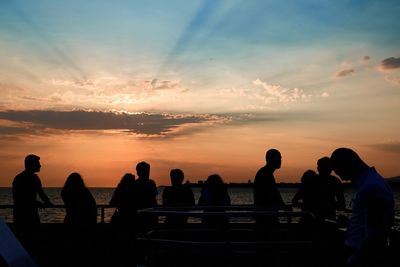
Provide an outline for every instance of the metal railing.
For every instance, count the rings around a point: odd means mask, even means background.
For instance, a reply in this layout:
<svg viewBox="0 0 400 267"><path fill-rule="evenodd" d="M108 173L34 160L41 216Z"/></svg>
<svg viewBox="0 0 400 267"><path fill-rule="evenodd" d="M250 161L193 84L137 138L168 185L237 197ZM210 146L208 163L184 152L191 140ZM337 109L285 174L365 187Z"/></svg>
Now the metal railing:
<svg viewBox="0 0 400 267"><path fill-rule="evenodd" d="M207 206L201 206L193 205L195 206L179 207L173 207L159 206L155 208L138 211L139 213L150 212L155 215L162 216L173 215L171 214L186 216L190 213L190 217L202 217L207 216L204 211L209 214L221 215L224 214L239 217L253 216L258 214L260 215L268 213L268 210L258 208L253 205L242 205L220 206L213 207ZM270 210L274 212L279 211L280 216L288 216L292 215L295 217L305 212L297 211L299 212L293 211L293 205L286 205L279 208ZM105 223L105 209L115 209L116 207L104 204L102 205L96 205L96 207L100 216L100 223ZM39 209L47 209L58 208L65 209L65 205L58 205L44 206L39 207ZM352 212L348 208L344 211L338 211L337 214L350 216ZM4 205L0 205L0 210L9 209L13 209L15 205L9 204ZM400 216L395 216L395 222L400 224ZM396 211L398 215L400 211ZM203 211L203 214L198 212ZM237 214L239 210L241 213Z"/></svg>
<svg viewBox="0 0 400 267"><path fill-rule="evenodd" d="M99 212L100 209L100 223L105 223L105 209L115 209L115 207L114 206L106 205L96 205L96 207ZM60 208L65 209L66 206L64 205L50 205L48 206L41 206L37 208L42 209L47 209ZM0 210L5 209L13 209L14 207L14 205L0 205Z"/></svg>
<svg viewBox="0 0 400 267"><path fill-rule="evenodd" d="M250 217L252 216L275 212L279 210L280 212L280 216L285 216L289 218L293 216L296 217L301 213L299 211L298 213L291 211L293 210L291 205L286 205L269 211L267 210L258 208L253 205L242 205L220 206L201 206L193 205L195 206L179 207L171 207L159 206L155 208L139 210L138 212L139 214L151 212L153 215L164 216L170 215L183 216L197 217L197 218L201 217L218 215L222 215L238 217ZM105 205L96 205L97 210L101 212L97 213L100 215L100 223L105 223L105 209L115 209L115 206ZM65 209L66 205L59 205L55 205L47 206L41 206L37 208L41 209ZM0 210L7 209L13 209L14 205L0 205Z"/></svg>

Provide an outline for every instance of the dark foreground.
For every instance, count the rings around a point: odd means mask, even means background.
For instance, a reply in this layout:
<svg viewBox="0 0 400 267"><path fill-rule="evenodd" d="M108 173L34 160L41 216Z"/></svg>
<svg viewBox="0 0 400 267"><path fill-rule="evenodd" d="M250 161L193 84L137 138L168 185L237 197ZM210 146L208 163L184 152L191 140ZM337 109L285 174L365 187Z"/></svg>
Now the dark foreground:
<svg viewBox="0 0 400 267"><path fill-rule="evenodd" d="M345 231L337 228L337 224L328 222L319 225L311 223L306 226L290 217L291 213L280 213L284 220L278 224L272 223L266 230L247 218L245 214L233 211L227 216L239 214L239 218L227 220L219 215L227 212L209 212L211 220L204 223L195 220L183 225L174 226L164 223L155 224L139 231L133 232L130 228L116 227L110 224L100 223L88 228L70 227L64 224L42 224L38 230L30 235L22 235L15 228L13 224L8 224L26 248L39 267L94 266L98 267L123 266L274 266L343 266L343 257L344 253L342 245ZM382 257L382 266L398 266L395 255L400 249L400 232L393 228L391 236L391 245ZM164 215L170 212L164 210L159 213L152 213L153 217ZM193 217L204 217L207 212L200 215L194 211Z"/></svg>

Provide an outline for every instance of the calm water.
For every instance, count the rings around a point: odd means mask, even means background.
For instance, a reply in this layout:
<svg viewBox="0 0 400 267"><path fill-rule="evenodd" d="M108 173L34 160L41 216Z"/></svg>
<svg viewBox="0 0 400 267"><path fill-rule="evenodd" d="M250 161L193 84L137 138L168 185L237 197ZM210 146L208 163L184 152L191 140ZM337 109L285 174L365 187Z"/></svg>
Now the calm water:
<svg viewBox="0 0 400 267"><path fill-rule="evenodd" d="M231 199L232 205L240 205L253 204L253 193L251 188L229 188L229 192ZM59 209L53 208L51 209L45 209L40 211L41 221L44 222L55 222L62 223L65 215L64 209ZM90 188L91 192L96 200L96 204L107 204L111 198L114 188ZM13 204L12 199L12 192L10 188L0 188L0 205ZM61 190L60 188L53 188L49 189L45 189L46 192L53 204L63 204L60 194ZM291 203L291 200L297 190L296 188L280 188L281 195L286 203ZM349 209L351 208L351 199L354 191L350 188L345 188L345 194L346 204ZM12 222L12 212L9 208L5 210L0 210L0 216L4 218L8 222ZM397 214L400 215L400 192L394 192L395 196ZM114 210L113 207L105 210L105 221L109 222L111 216ZM193 188L196 204L200 195L200 188ZM158 190L158 203L161 204L161 198L163 189L161 186Z"/></svg>

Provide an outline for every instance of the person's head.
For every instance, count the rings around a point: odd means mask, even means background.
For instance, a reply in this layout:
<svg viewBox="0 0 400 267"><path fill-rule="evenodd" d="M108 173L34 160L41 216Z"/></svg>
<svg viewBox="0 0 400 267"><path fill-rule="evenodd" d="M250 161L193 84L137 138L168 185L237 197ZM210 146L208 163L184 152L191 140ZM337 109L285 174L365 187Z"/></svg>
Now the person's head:
<svg viewBox="0 0 400 267"><path fill-rule="evenodd" d="M301 179L301 183L304 185L308 185L312 184L315 180L315 179L317 176L316 172L312 170L309 170L305 171Z"/></svg>
<svg viewBox="0 0 400 267"><path fill-rule="evenodd" d="M180 169L172 169L170 172L170 177L172 186L181 185L184 179L184 174L182 170Z"/></svg>
<svg viewBox="0 0 400 267"><path fill-rule="evenodd" d="M321 158L317 161L317 165L318 173L321 175L329 176L330 175L332 171L332 167L331 160L329 157L325 157Z"/></svg>
<svg viewBox="0 0 400 267"><path fill-rule="evenodd" d="M85 188L85 184L83 180L83 179L79 173L73 172L75 173L71 173L67 178L63 188L65 189L72 190Z"/></svg>
<svg viewBox="0 0 400 267"><path fill-rule="evenodd" d="M269 149L266 153L266 157L265 155L267 165L273 168L274 169L279 169L281 166L281 158L282 160L281 153L276 149Z"/></svg>
<svg viewBox="0 0 400 267"><path fill-rule="evenodd" d="M121 179L117 187L126 187L134 183L135 179L135 176L134 175L130 173L126 173Z"/></svg>
<svg viewBox="0 0 400 267"><path fill-rule="evenodd" d="M335 173L343 180L347 181L351 180L352 181L362 174L365 170L369 168L367 164L362 160L356 152L351 149L347 148L338 148L332 153L331 158L332 167Z"/></svg>
<svg viewBox="0 0 400 267"><path fill-rule="evenodd" d="M136 165L136 171L139 178L144 179L149 179L150 173L150 165L148 163L144 162L141 162Z"/></svg>
<svg viewBox="0 0 400 267"><path fill-rule="evenodd" d="M40 162L40 157L36 155L32 154L26 156L24 161L25 165L25 170L33 172L39 172L41 167Z"/></svg>
<svg viewBox="0 0 400 267"><path fill-rule="evenodd" d="M217 174L213 174L209 176L206 181L205 184L208 188L217 188L224 185L224 183L221 177Z"/></svg>

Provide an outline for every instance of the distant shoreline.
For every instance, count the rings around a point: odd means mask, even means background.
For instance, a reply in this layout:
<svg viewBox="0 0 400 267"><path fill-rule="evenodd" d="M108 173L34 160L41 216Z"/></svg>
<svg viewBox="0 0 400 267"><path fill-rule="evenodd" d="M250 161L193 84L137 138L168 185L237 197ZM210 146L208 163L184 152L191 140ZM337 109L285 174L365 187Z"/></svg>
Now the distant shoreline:
<svg viewBox="0 0 400 267"><path fill-rule="evenodd" d="M243 182L239 183L233 182L227 183L228 188L253 188L254 185L253 182ZM396 177L389 178L385 178L385 179L389 184L392 187L398 189L400 188L400 176L396 176ZM300 183L281 182L276 184L280 188L297 188L302 184ZM185 183L185 185L190 187L193 188L201 188L203 185L203 181L199 181L196 183ZM95 187L90 187L88 188L97 189L113 189L116 187L99 187L93 186ZM354 186L350 183L348 182L344 182L342 183L344 187L350 187ZM61 186L59 187L44 187L44 189L60 189L63 187ZM12 187L0 187L0 189L12 189ZM166 187L171 185L160 185L157 187Z"/></svg>

